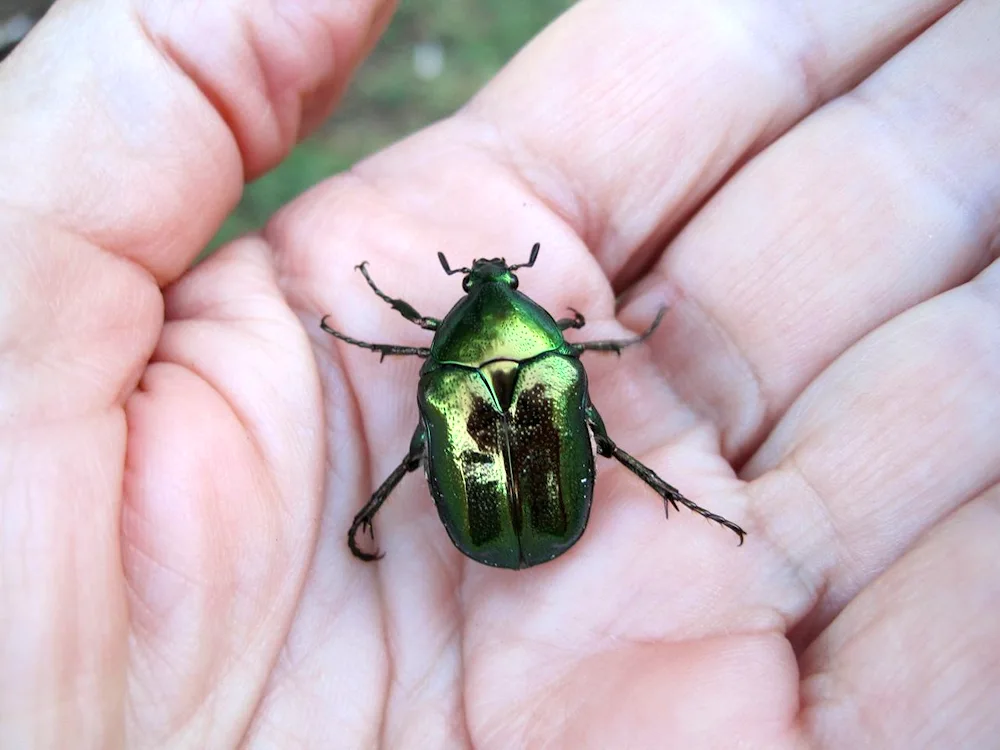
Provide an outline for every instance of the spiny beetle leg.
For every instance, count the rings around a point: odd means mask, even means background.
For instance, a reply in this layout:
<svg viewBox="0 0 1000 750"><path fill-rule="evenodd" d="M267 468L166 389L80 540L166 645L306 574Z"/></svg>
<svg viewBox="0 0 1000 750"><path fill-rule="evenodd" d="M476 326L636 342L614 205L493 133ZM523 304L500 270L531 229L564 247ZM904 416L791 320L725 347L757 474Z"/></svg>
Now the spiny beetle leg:
<svg viewBox="0 0 1000 750"><path fill-rule="evenodd" d="M574 318L564 318L557 321L557 325L561 330L574 329L580 329L586 324L586 320L582 314L574 308L570 307L570 311L574 313Z"/></svg>
<svg viewBox="0 0 1000 750"><path fill-rule="evenodd" d="M407 320L414 323L427 330L436 330L441 322L437 319L423 316L408 303L400 299L390 297L380 290L367 271L367 260L355 267L360 271L375 294L403 316Z"/></svg>
<svg viewBox="0 0 1000 750"><path fill-rule="evenodd" d="M356 537L358 531L366 532L374 541L373 518L393 490L407 474L419 468L424 455L425 443L425 433L422 425L419 425L414 433L407 456L403 460L390 474L355 517L348 533L348 546L355 557L367 562L381 559L384 555L377 550L373 553L364 552L357 544Z"/></svg>
<svg viewBox="0 0 1000 750"><path fill-rule="evenodd" d="M380 361L390 355L410 355L425 358L429 357L431 352L430 348L424 347L410 347L394 345L370 343L355 339L332 328L325 323L328 316L324 316L321 321L322 330L347 343L380 353Z"/></svg>
<svg viewBox="0 0 1000 750"><path fill-rule="evenodd" d="M588 420L595 438L598 453L605 457L614 458L639 477L663 498L665 510L671 505L677 510L679 504L700 515L734 532L739 537L739 545L743 544L746 533L739 525L698 505L684 496L675 488L664 481L656 473L629 454L618 448L608 435L602 419L594 407L590 405L587 410Z"/></svg>
<svg viewBox="0 0 1000 750"><path fill-rule="evenodd" d="M613 351L619 355L624 348L640 343L649 337L661 323L667 308L662 306L651 325L641 334L630 339L608 340L601 340L576 344L572 346L578 354L587 351Z"/></svg>

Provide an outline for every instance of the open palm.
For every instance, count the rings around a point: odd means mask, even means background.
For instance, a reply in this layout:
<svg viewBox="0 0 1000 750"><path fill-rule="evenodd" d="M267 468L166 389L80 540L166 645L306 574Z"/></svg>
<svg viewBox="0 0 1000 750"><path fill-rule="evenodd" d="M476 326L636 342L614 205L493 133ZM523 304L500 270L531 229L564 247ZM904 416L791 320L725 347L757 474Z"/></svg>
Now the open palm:
<svg viewBox="0 0 1000 750"><path fill-rule="evenodd" d="M896 0L858 6L754 4L584 1L534 42L462 112L319 186L283 210L260 236L238 240L190 272L185 270L236 200L244 180L270 167L325 113L387 18L388 8L366 4L140 4L138 13L71 3L58 7L0 70L0 219L7 257L0 285L3 360L0 399L0 747L151 747L985 747L996 744L1000 573L996 554L1000 403L1000 272L993 261L1000 190L1000 46L990 36L1000 18L993 3ZM683 509L665 521L658 496L619 465L600 459L591 523L577 546L553 562L516 573L473 564L451 546L419 474L404 480L374 522L384 560L367 565L350 556L345 534L357 509L404 455L416 421L417 360L380 358L323 334L319 318L360 339L421 346L431 338L374 297L353 266L366 259L379 286L430 316L443 316L462 292L434 258L442 249L457 266L482 256L522 260L541 241L539 262L520 273L521 289L559 317L573 306L589 319L573 341L628 335L670 306L660 330L621 356L585 353L592 397L614 439L694 500L746 527L747 543ZM44 91L31 82L37 69L53 71Z"/></svg>

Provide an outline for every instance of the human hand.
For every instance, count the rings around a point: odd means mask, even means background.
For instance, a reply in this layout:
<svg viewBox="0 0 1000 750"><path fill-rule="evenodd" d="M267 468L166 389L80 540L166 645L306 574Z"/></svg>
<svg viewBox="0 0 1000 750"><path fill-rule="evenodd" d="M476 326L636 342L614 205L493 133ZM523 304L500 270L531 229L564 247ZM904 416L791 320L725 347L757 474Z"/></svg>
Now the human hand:
<svg viewBox="0 0 1000 750"><path fill-rule="evenodd" d="M994 554L1000 465L996 237L1000 143L998 11L989 3L910 2L716 5L585 1L543 34L462 112L312 190L278 214L261 236L241 239L187 271L250 179L274 164L329 108L390 11L361 1L349 4L69 4L58 8L0 70L0 211L6 255L0 290L3 351L0 519L0 746L7 747L759 747L985 747L995 743L1000 566ZM416 420L416 361L388 360L337 343L317 328L322 314L356 337L423 345L430 338L374 297L352 267L366 259L381 287L430 315L444 315L460 291L435 263L440 249L457 265L482 255L517 258L541 241L540 261L521 275L522 289L558 316L572 305L590 319L576 340L626 333L615 320L615 294L625 293L620 319L636 330L666 301L671 310L648 343L617 358L585 354L594 399L615 439L695 500L745 526L747 543L685 511L664 522L659 498L622 468L600 459L590 526L574 549L551 563L514 574L470 563L449 544L423 481L407 478L376 518L380 563L352 559L344 539L353 514L402 456Z"/></svg>

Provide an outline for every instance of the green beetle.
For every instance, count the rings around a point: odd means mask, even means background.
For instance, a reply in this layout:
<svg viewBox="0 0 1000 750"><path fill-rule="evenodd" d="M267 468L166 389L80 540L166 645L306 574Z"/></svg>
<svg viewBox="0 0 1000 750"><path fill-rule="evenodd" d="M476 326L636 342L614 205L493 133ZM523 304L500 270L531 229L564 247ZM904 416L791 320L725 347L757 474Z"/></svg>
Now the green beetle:
<svg viewBox="0 0 1000 750"><path fill-rule="evenodd" d="M348 533L349 548L356 557L369 562L382 556L361 550L355 537L360 529L374 537L372 521L382 504L404 476L422 464L441 519L453 543L462 553L483 564L517 570L550 561L570 548L582 534L589 518L595 472L591 433L598 454L618 460L662 496L665 508L683 506L735 532L741 545L746 532L736 524L695 504L612 441L588 395L587 376L579 358L584 351L617 351L646 339L662 320L663 309L644 333L631 339L568 343L562 331L583 328L586 319L574 309L572 318L557 320L520 291L515 270L535 264L540 246L535 243L527 263L509 265L501 258L475 260L471 268L451 269L443 253L437 254L446 274L462 273L464 295L442 320L422 316L407 302L384 295L371 278L364 262L358 267L373 291L408 320L435 333L430 348L367 343L332 329L323 317L320 327L342 341L386 355L411 355L424 358L417 393L420 417L407 454L355 517Z"/></svg>

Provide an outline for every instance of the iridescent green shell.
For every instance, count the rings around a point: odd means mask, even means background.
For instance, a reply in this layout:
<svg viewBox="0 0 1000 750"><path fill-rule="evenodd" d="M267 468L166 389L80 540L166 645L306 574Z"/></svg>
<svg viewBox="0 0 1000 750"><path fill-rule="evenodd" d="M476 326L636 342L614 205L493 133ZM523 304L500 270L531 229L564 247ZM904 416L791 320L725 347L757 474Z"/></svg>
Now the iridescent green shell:
<svg viewBox="0 0 1000 750"><path fill-rule="evenodd" d="M594 482L594 460L586 414L588 401L586 371L571 352L555 320L539 305L505 284L492 283L474 287L448 314L437 331L418 386L418 400L427 440L427 478L443 524L459 550L477 561L504 568L522 568L548 561L570 548L583 533L589 514Z"/></svg>
<svg viewBox="0 0 1000 750"><path fill-rule="evenodd" d="M490 565L517 569L548 561L567 550L583 534L588 518L594 482L594 462L586 419L587 385L585 370L577 359L549 352L505 368L498 376L490 364L480 368L446 365L424 374L420 380L419 403L428 443L427 476L442 521L455 545L471 558Z"/></svg>
<svg viewBox="0 0 1000 750"><path fill-rule="evenodd" d="M521 362L543 353L555 351L570 353L564 337L556 322L546 310L516 290L499 283L477 285L456 304L443 320L434 337L428 367L448 363L475 367L494 360L501 359Z"/></svg>

